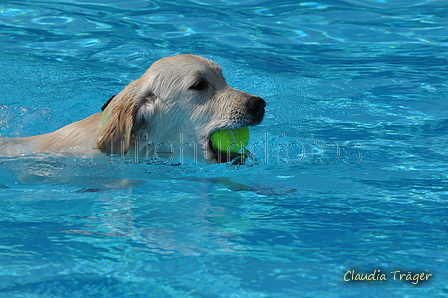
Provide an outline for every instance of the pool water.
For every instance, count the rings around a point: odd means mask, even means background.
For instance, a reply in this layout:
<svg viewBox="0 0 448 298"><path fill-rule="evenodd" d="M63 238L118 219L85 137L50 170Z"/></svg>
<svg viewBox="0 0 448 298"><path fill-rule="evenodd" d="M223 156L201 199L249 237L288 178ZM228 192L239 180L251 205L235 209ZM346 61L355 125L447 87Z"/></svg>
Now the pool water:
<svg viewBox="0 0 448 298"><path fill-rule="evenodd" d="M442 0L326 0L315 2L248 0L244 1L208 0L195 1L89 0L17 1L7 0L0 3L0 137L28 136L49 132L99 111L104 102L145 71L150 64L161 57L182 53L200 54L220 63L230 86L261 96L268 103L264 123L251 129L250 149L256 158L241 166L189 163L175 164L97 155L83 159L51 153L14 158L0 157L0 297L384 297L448 297L448 259L448 151L447 2ZM359 281L363 274L372 280Z"/></svg>

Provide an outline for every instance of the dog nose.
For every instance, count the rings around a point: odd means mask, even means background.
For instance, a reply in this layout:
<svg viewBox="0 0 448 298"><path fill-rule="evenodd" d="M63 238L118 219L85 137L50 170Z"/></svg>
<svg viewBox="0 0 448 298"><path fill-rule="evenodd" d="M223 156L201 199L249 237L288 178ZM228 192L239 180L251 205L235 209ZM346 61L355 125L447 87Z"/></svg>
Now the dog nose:
<svg viewBox="0 0 448 298"><path fill-rule="evenodd" d="M253 114L254 116L258 116L263 114L264 113L264 109L266 105L266 103L263 99L259 97L253 96L248 99L247 105L250 110Z"/></svg>

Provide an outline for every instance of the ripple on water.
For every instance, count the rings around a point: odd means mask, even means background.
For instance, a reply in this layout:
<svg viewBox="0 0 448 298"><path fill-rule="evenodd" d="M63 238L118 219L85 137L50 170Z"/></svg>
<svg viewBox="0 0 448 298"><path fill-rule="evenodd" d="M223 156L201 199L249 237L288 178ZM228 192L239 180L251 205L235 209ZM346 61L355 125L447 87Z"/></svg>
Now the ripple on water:
<svg viewBox="0 0 448 298"><path fill-rule="evenodd" d="M136 1L80 1L69 4L62 0L31 7L25 3L0 4L1 15L0 24L4 26L0 46L4 51L50 56L89 58L106 56L94 54L125 44L140 42L148 47L181 48L186 51L202 46L209 52L216 54L224 50L245 48L245 53L262 57L277 56L276 60L282 63L289 59L301 59L302 53L316 53L316 57L322 57L321 52L336 58L345 57L378 57L386 55L414 55L426 56L425 46L447 46L445 27L448 21L440 12L439 1L353 1L325 4L316 2L278 3L267 3L263 1L192 1L187 5ZM275 54L265 49L275 48ZM418 13L413 9L414 5L419 7ZM385 12L384 7L395 9ZM318 46L319 51L314 50L313 46Z"/></svg>

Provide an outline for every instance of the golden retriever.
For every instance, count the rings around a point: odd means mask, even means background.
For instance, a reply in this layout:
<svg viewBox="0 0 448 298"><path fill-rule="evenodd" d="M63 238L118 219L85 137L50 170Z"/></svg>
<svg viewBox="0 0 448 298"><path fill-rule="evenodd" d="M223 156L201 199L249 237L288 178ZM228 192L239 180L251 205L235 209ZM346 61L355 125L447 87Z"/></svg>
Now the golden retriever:
<svg viewBox="0 0 448 298"><path fill-rule="evenodd" d="M187 54L182 54L160 59L152 64L142 77L132 82L103 106L104 112L94 114L80 121L72 123L54 132L25 138L5 138L0 141L0 156L15 156L31 154L38 152L57 152L88 153L98 151L110 154L120 154L124 156L153 157L182 160L185 158L210 162L229 162L236 154L219 154L211 147L210 136L216 130L241 128L241 127L257 125L263 120L266 102L259 97L230 87L226 83L220 67L215 63L203 57Z"/></svg>

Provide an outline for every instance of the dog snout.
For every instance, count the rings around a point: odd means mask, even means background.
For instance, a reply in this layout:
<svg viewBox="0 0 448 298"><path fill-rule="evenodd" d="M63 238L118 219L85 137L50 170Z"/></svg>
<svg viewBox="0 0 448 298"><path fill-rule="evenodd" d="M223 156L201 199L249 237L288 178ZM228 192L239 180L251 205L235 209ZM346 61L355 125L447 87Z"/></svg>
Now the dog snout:
<svg viewBox="0 0 448 298"><path fill-rule="evenodd" d="M261 98L256 96L253 96L249 98L247 102L247 106L249 109L249 111L253 116L258 117L263 117L264 113L264 110L266 106L266 102Z"/></svg>

